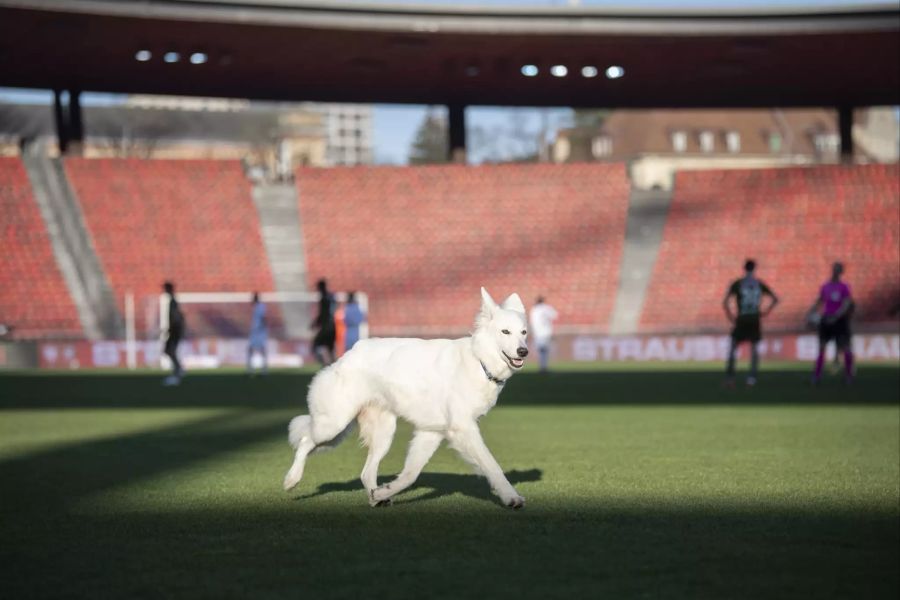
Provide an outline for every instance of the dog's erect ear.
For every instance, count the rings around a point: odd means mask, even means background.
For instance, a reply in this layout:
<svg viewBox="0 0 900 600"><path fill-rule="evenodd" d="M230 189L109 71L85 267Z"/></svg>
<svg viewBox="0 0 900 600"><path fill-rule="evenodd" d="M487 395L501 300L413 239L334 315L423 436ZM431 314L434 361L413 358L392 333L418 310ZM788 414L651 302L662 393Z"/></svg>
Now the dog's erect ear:
<svg viewBox="0 0 900 600"><path fill-rule="evenodd" d="M498 305L496 303L484 287L481 287L482 306L482 310L486 311L490 313L497 309Z"/></svg>
<svg viewBox="0 0 900 600"><path fill-rule="evenodd" d="M518 312L525 313L525 308L523 303L521 299L517 293L513 293L505 299L501 305L501 308Z"/></svg>
<svg viewBox="0 0 900 600"><path fill-rule="evenodd" d="M479 329L487 325L491 320L495 312L499 308L485 288L483 286L481 289L482 302L481 307L476 316L475 323L475 328Z"/></svg>

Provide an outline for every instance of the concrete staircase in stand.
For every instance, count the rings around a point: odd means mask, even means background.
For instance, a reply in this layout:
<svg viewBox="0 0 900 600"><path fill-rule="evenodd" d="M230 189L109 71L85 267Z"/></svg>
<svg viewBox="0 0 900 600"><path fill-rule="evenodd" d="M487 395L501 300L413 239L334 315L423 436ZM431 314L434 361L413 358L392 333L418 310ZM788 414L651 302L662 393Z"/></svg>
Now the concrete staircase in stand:
<svg viewBox="0 0 900 600"><path fill-rule="evenodd" d="M620 335L637 333L646 292L659 250L666 220L671 202L672 192L663 190L644 190L632 189L627 216L626 233L620 270L620 279L609 332Z"/></svg>
<svg viewBox="0 0 900 600"><path fill-rule="evenodd" d="M259 214L263 239L276 289L280 292L307 292L307 273L296 187L289 183L256 183L253 189L253 199ZM287 335L294 339L309 337L309 327L310 315L314 307L297 303L286 303L281 306Z"/></svg>

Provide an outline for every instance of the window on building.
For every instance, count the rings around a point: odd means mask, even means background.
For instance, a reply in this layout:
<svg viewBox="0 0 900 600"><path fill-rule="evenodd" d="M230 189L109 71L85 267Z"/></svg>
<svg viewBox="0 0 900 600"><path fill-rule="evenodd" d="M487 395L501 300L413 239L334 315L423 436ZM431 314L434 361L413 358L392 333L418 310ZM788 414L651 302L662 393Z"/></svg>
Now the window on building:
<svg viewBox="0 0 900 600"><path fill-rule="evenodd" d="M715 134L711 131L706 130L700 132L699 137L700 147L702 151L706 153L710 153L714 151L715 147Z"/></svg>
<svg viewBox="0 0 900 600"><path fill-rule="evenodd" d="M671 134L672 144L673 148L675 152L682 153L687 150L687 133L683 131L676 131Z"/></svg>
<svg viewBox="0 0 900 600"><path fill-rule="evenodd" d="M739 153L741 149L741 141L740 134L736 131L728 131L725 137L727 150L731 153Z"/></svg>
<svg viewBox="0 0 900 600"><path fill-rule="evenodd" d="M770 133L768 137L769 146L770 152L776 153L781 151L782 143L782 139L779 133Z"/></svg>
<svg viewBox="0 0 900 600"><path fill-rule="evenodd" d="M596 158L601 158L611 156L613 146L611 137L604 135L595 137L592 141L592 155Z"/></svg>
<svg viewBox="0 0 900 600"><path fill-rule="evenodd" d="M821 132L814 135L814 144L818 153L822 155L836 155L840 149L840 140L837 133Z"/></svg>

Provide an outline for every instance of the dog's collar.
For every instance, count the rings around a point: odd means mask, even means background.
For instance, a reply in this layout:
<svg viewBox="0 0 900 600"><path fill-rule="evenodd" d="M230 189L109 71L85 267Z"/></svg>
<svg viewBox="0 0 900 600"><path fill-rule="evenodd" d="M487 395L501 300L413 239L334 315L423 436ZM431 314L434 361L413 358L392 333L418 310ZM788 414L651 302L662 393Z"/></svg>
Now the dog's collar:
<svg viewBox="0 0 900 600"><path fill-rule="evenodd" d="M479 361L485 374L489 381L490 381L501 387L505 385L506 380L500 379L492 375L484 364L483 362Z"/></svg>

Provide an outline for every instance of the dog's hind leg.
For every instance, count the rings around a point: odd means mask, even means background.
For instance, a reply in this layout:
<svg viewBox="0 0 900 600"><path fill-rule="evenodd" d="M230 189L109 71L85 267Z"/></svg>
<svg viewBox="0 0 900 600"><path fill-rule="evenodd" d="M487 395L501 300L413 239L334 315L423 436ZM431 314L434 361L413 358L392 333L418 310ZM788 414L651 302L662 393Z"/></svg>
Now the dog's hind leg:
<svg viewBox="0 0 900 600"><path fill-rule="evenodd" d="M351 428L354 415L345 418L337 419L320 416L312 420L309 428L298 437L294 461L291 467L285 476L283 484L285 491L289 491L299 483L302 477L306 459L312 451L328 450L336 446Z"/></svg>
<svg viewBox="0 0 900 600"><path fill-rule="evenodd" d="M289 439L296 448L294 462L284 478L284 489L289 490L297 485L302 477L306 459L310 452L328 450L336 447L349 431L365 400L332 366L318 373L311 384L307 397L310 415L294 418L289 429Z"/></svg>
<svg viewBox="0 0 900 600"><path fill-rule="evenodd" d="M284 477L283 486L285 491L289 491L299 483L302 477L307 456L315 448L315 444L312 440L311 436L305 436L300 440L296 450L294 460L291 467Z"/></svg>
<svg viewBox="0 0 900 600"><path fill-rule="evenodd" d="M394 495L402 491L413 484L444 438L442 434L428 431L416 431L410 444L403 470L394 480L375 489L370 494L370 503L376 505L389 499Z"/></svg>
<svg viewBox="0 0 900 600"><path fill-rule="evenodd" d="M363 442L368 448L368 455L361 476L361 480L368 493L371 503L371 493L377 485L377 473L379 464L389 450L391 445L396 428L396 415L373 407L367 407L361 411L357 418L360 428L360 436Z"/></svg>

